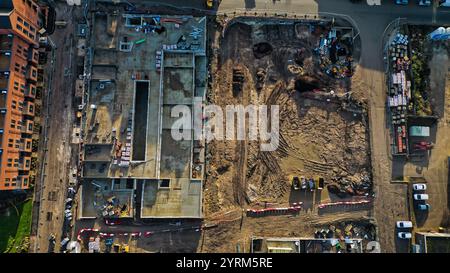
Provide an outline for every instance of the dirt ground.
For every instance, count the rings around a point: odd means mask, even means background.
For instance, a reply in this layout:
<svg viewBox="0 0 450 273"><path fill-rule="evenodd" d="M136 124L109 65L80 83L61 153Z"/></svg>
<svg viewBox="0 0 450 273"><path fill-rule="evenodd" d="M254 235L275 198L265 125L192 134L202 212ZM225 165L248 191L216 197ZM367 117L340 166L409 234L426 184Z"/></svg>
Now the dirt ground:
<svg viewBox="0 0 450 273"><path fill-rule="evenodd" d="M357 211L335 211L329 214L319 216L315 205L328 201L347 200L370 193L371 185L369 141L365 109L366 98L361 90L363 86L357 77L352 98L348 98L346 93L354 83L350 78L333 79L319 69L317 57L313 52L320 35L327 31L328 25L317 27L311 35L306 24L256 24L239 22L229 26L222 40L217 36L213 48L216 54L212 61L211 72L213 77L212 90L209 96L210 102L223 107L227 105L280 105L280 146L275 152L261 152L259 141L213 141L207 146L209 161L204 196L204 209L207 221L220 222L219 227L204 232L199 251L236 251L236 244L247 244L250 236L312 236L319 222L323 225L346 217L358 221L370 215L370 207ZM261 208L265 202L280 206L287 206L295 202L303 202L306 210L298 215L284 215L255 218L240 216L242 208ZM292 191L291 176L323 177L332 193L326 189L318 193ZM261 51L254 50L254 45L258 45ZM241 78L243 83L235 84ZM330 95L331 89L336 94Z"/></svg>
<svg viewBox="0 0 450 273"><path fill-rule="evenodd" d="M450 92L450 74L448 70L450 66L449 58L450 54L450 48L448 44L434 44L430 49L431 58L429 62L430 74L430 87L432 91L430 95L431 104L433 111L439 119L436 127L435 146L431 152L423 169L423 176L427 179L430 198L429 202L433 209L428 214L422 214L416 211L414 216L418 227L424 230L436 230L439 226L448 228L450 224L450 219L448 201L449 183L448 172L449 174L447 159L450 154L450 141L449 136L450 134L448 125L450 125L450 106L449 102Z"/></svg>
<svg viewBox="0 0 450 273"><path fill-rule="evenodd" d="M46 95L49 102L48 123L42 125L47 127L47 136L41 138L43 139L48 138L44 149L48 149L45 159L40 159L45 162L43 186L40 193L36 195L42 197L35 206L39 208L39 217L35 217L35 223L37 226L37 233L31 237L32 243L30 251L35 252L44 253L49 251L49 239L50 234L54 234L58 240L63 237L63 215L65 195L67 188L67 182L69 175L69 169L75 161L77 151L70 144L70 139L72 131L72 125L75 119L73 108L73 95L75 91L74 86L76 75L76 62L70 59L76 54L76 43L74 40L74 33L76 26L72 20L67 20L67 18L80 18L81 10L69 7L66 5L62 4L57 6L57 13L63 16L57 19L65 20L69 22L65 29L56 29L52 37L58 48L55 53L54 72L47 71L47 73L53 73L51 88ZM65 68L72 73L66 76L62 72ZM50 59L51 53L49 52L49 60L48 69L50 70ZM55 251L59 250L59 244L57 244Z"/></svg>

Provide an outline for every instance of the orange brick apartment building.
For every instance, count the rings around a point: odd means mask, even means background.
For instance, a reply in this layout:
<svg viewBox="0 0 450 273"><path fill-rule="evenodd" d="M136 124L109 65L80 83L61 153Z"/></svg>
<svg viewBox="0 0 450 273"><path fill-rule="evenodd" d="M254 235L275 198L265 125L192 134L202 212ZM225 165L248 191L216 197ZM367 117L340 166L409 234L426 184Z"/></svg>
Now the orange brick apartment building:
<svg viewBox="0 0 450 273"><path fill-rule="evenodd" d="M36 92L39 37L39 31L44 25L46 10L40 8L36 1L28 0L0 0L0 190L28 189L30 182L30 175L32 143L34 109L34 100Z"/></svg>

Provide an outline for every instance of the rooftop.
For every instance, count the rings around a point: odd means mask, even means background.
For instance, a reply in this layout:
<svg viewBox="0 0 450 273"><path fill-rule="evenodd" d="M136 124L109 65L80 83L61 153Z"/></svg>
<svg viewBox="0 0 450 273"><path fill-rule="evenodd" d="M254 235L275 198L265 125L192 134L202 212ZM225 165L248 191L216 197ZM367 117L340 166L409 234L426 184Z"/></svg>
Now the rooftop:
<svg viewBox="0 0 450 273"><path fill-rule="evenodd" d="M86 121L84 126L85 144L83 177L88 178L114 178L125 177L129 179L136 179L136 183L142 184L142 200L141 217L145 218L176 217L201 218L201 198L204 157L204 144L191 140L175 141L172 137L172 126L175 120L171 116L171 110L174 105L186 105L192 108L195 96L204 97L207 77L205 47L206 18L197 18L190 16L170 16L127 14L106 14L96 14L93 32L93 43L95 48L93 60L89 101L85 107ZM169 181L170 187L160 187L160 180Z"/></svg>

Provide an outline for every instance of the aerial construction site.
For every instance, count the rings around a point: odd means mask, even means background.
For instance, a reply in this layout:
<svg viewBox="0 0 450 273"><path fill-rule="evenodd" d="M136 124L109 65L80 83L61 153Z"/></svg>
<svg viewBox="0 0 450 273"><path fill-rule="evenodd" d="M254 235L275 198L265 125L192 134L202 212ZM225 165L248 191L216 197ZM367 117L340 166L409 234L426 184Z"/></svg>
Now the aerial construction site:
<svg viewBox="0 0 450 273"><path fill-rule="evenodd" d="M120 224L136 242L126 242L133 250L164 251L233 251L237 248L246 252L261 238L301 237L313 240L329 238L327 247L336 247L335 239L352 238L345 251L362 253L361 240L375 240L374 222L368 216L372 206L372 184L367 103L364 90L353 80L359 57L359 40L351 24L343 20L337 21L326 18L311 20L259 18L255 17L215 18L127 13L111 9L107 12L97 12L93 17L93 31L91 41L93 52L88 90L80 106L82 135L80 165L81 184L78 205L78 219L74 231L92 252L97 232L102 239L117 235L108 231L106 226ZM242 140L194 139L195 120L189 127L191 139L174 140L173 132L177 117L171 112L176 105L186 106L193 112L203 112L200 129L210 125L211 116L203 110L206 105L215 105L224 109L229 105L279 106L279 123L278 146L270 151L260 151L261 141L247 138ZM162 228L165 222L196 233L179 246L158 246L151 243L158 236L168 236L162 232L157 235L151 230L157 219ZM150 225L132 232L136 222ZM244 115L244 124L249 124L250 115Z"/></svg>
<svg viewBox="0 0 450 273"><path fill-rule="evenodd" d="M31 238L19 239L0 234L0 249L41 252L88 253L151 253L184 252L286 253L450 252L448 191L450 142L448 138L450 29L438 22L445 22L436 6L433 25L426 25L419 16L413 20L397 6L379 22L363 1L342 1L342 7L357 7L358 13L344 11L325 1L242 1L205 1L179 4L129 0L125 1L73 1L50 3L45 11L53 23L39 29L32 62L37 68L33 82L37 93L20 95L19 82L8 83L11 51L17 41L0 30L0 72L4 105L14 109L11 113L1 108L0 118L33 142L15 144L10 138L0 153L19 155L19 159L5 159L8 188L17 186L11 170L15 168L24 181L34 194L0 200L0 209L21 201L17 214L29 203ZM24 110L27 123L9 119L18 113ZM21 7L14 1L7 1L0 10ZM420 1L420 14L428 12L427 1ZM8 85L14 88L14 100L8 100ZM29 79L34 73L14 65Z"/></svg>
<svg viewBox="0 0 450 273"><path fill-rule="evenodd" d="M207 147L207 179L205 189L205 215L220 223L222 214L225 221L218 226L226 236L231 236L242 245L252 236L288 237L293 235L314 238L314 232L323 228L327 229L337 222L348 221L348 226L357 224L370 231L370 224L365 217L371 206L372 188L368 122L363 90L352 90L353 77L358 51L354 42L354 30L347 24L333 24L327 20L288 20L239 17L235 19L223 18L217 22L221 31L216 33L213 51L217 52L211 61L212 87L209 98L212 103L223 106L243 103L245 105L280 105L280 129L278 149L272 152L260 151L257 141L211 142ZM215 250L223 246L223 251L232 251L236 246L231 244L219 246L219 238L212 229L207 232ZM243 222L227 222L230 211L238 211L238 216L243 207L248 212ZM294 208L300 206L300 210L275 210L270 208ZM304 221L308 218L315 221Z"/></svg>

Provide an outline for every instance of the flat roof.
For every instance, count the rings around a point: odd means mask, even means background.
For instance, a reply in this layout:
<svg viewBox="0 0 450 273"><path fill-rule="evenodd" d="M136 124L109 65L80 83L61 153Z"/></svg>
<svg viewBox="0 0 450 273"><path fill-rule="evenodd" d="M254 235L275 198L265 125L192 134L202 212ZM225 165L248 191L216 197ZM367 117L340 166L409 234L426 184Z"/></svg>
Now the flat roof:
<svg viewBox="0 0 450 273"><path fill-rule="evenodd" d="M194 140L175 141L172 137L172 126L176 119L171 117L172 106L181 104L189 107L193 104L195 93L204 96L207 81L206 36L206 17L197 18L190 16L166 16L142 14L131 14L113 15L95 15L93 30L94 47L93 68L88 103L85 107L86 115L86 122L84 126L85 143L85 155L83 169L83 177L93 179L111 179L123 177L142 183L141 218L202 218L202 181L204 168L192 163L194 158L204 159L204 155L194 157L194 151L198 154L205 150L195 149ZM144 31L148 23L155 19L160 21L165 30L162 34ZM136 82L148 82L148 95L140 88L136 88ZM120 43L130 44L131 51L121 51ZM160 180L170 181L168 188L160 187ZM86 191L92 188L92 183L85 180L82 185L87 184ZM134 149L142 149L137 156L133 157ZM182 36L186 37L183 46L179 42ZM195 176L191 175L195 166ZM128 24L142 24L137 26ZM86 204L88 210L89 200Z"/></svg>
<svg viewBox="0 0 450 273"><path fill-rule="evenodd" d="M160 186L161 180L146 180L143 185L142 193L141 212L141 218L201 218L202 216L201 202L202 196L202 180L192 180L185 178L177 178L175 179L171 179L168 188L161 188Z"/></svg>

